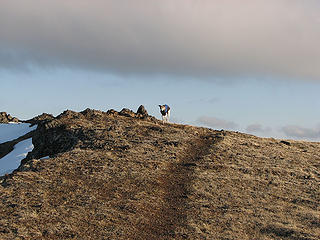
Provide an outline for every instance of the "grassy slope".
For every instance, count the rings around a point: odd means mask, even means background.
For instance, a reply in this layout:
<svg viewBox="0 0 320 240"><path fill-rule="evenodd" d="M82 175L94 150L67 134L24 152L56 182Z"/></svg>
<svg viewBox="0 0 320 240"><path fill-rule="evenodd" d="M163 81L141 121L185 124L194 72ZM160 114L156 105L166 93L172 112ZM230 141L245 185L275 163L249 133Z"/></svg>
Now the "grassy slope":
<svg viewBox="0 0 320 240"><path fill-rule="evenodd" d="M21 171L5 178L0 189L0 239L184 239L316 239L320 234L319 212L320 198L320 162L319 143L292 142L289 146L272 139L264 139L245 134L230 132L219 132L208 129L173 124L163 125L154 119L146 120L95 111L84 113L67 113L44 126L41 135L49 134L46 139L53 133L57 136L47 145L56 151L61 144L73 142L73 145L49 159L42 160L30 159L21 167ZM41 158L51 150L35 145L35 158Z"/></svg>

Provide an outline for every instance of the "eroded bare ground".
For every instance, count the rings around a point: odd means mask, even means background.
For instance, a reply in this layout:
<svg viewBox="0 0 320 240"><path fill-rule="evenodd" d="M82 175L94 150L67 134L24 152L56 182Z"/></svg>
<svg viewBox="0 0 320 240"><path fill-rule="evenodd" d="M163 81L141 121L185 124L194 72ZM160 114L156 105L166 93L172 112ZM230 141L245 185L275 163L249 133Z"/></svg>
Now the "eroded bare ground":
<svg viewBox="0 0 320 240"><path fill-rule="evenodd" d="M82 113L66 112L55 119L43 120L34 136L35 149L17 172L4 178L0 187L0 239L302 239L317 239L320 234L319 210L320 200L320 144L290 141L285 143L272 139L263 139L241 133L213 131L209 129L173 124L165 125L153 118L144 118L128 111L120 113L111 111L107 114L99 111L86 110ZM50 159L38 160L50 154Z"/></svg>

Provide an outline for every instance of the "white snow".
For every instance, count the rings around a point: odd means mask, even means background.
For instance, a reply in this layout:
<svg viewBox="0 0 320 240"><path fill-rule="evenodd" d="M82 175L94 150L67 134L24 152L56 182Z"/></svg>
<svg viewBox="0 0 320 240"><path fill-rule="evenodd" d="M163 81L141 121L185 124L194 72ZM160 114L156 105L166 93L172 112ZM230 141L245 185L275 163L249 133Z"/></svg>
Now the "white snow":
<svg viewBox="0 0 320 240"><path fill-rule="evenodd" d="M8 124L0 124L0 144L5 142L13 140L18 138L37 128L37 124L32 127L29 126L32 124L24 123L10 123Z"/></svg>
<svg viewBox="0 0 320 240"><path fill-rule="evenodd" d="M33 150L32 139L33 138L29 138L29 139L22 141L18 143L14 146L14 150L2 158L0 160L0 176L11 172L15 169L20 165L21 160L25 158L29 152ZM30 124L26 123L11 123L7 124L0 124L0 144L9 141L14 140L36 129L37 125L30 127Z"/></svg>
<svg viewBox="0 0 320 240"><path fill-rule="evenodd" d="M32 143L32 137L28 139L20 142L14 146L14 150L2 158L0 160L0 175L3 175L11 172L19 166L22 159L23 159L27 156L28 152L32 151L34 147Z"/></svg>
<svg viewBox="0 0 320 240"><path fill-rule="evenodd" d="M46 156L39 159L42 160L49 159L51 157L48 156Z"/></svg>

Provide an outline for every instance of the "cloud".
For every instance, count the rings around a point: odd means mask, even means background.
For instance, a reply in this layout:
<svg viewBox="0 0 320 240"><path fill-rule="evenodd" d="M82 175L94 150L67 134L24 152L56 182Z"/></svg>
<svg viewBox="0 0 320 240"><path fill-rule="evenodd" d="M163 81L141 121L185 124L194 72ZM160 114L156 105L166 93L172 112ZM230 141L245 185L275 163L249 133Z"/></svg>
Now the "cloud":
<svg viewBox="0 0 320 240"><path fill-rule="evenodd" d="M186 121L178 117L170 117L170 122L180 124L188 124L185 122Z"/></svg>
<svg viewBox="0 0 320 240"><path fill-rule="evenodd" d="M269 133L273 130L269 127L265 127L260 124L250 124L252 125L248 125L246 129L247 132L252 133Z"/></svg>
<svg viewBox="0 0 320 240"><path fill-rule="evenodd" d="M302 138L305 139L315 139L320 138L320 127L314 128L307 128L295 125L290 125L283 127L282 130L288 137Z"/></svg>
<svg viewBox="0 0 320 240"><path fill-rule="evenodd" d="M241 0L200 0L153 0L94 0L90 1L80 0L26 0L22 1L2 0L0 11L0 68L20 70L31 66L57 68L78 68L87 70L109 72L119 74L162 74L203 78L272 76L303 79L320 79L320 52L319 48L320 30L320 2L316 0Z"/></svg>
<svg viewBox="0 0 320 240"><path fill-rule="evenodd" d="M232 121L230 121L218 118L205 116L203 116L197 119L197 121L198 123L203 124L206 126L207 126L220 129L234 129L238 127L238 125Z"/></svg>

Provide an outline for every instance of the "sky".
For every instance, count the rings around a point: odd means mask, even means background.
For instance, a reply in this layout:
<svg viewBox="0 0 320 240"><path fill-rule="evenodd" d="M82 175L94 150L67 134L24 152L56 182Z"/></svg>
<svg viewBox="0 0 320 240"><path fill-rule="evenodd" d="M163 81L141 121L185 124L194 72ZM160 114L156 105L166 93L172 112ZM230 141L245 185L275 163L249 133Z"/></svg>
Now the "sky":
<svg viewBox="0 0 320 240"><path fill-rule="evenodd" d="M102 0L54 0L2 0L0 11L0 111L5 111L24 120L45 112L57 115L66 109L80 111L88 107L101 110L129 108L135 111L142 103L150 114L160 118L158 104L167 104L172 108L171 117L172 122L245 132L259 136L320 141L320 46L320 0L226 0L222 1L216 0Z"/></svg>

